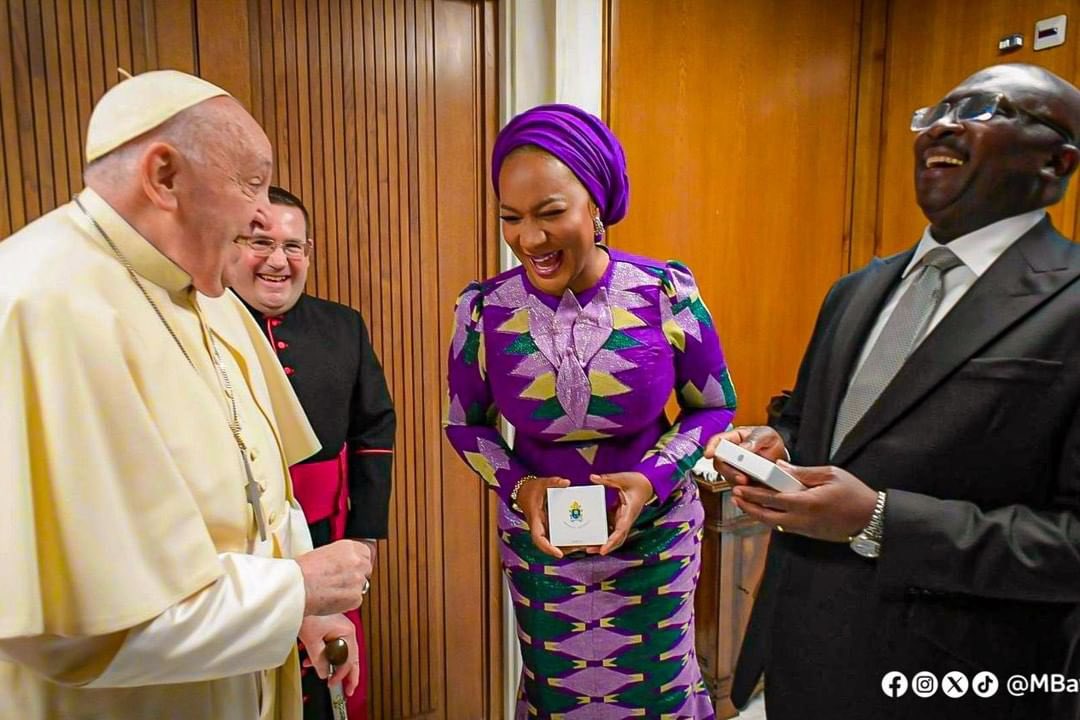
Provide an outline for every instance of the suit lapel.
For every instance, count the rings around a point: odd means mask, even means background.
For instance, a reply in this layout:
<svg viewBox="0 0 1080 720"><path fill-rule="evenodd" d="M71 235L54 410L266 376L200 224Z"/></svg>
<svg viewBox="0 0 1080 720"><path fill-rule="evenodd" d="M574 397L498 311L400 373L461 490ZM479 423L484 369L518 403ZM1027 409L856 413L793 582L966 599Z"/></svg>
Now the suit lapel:
<svg viewBox="0 0 1080 720"><path fill-rule="evenodd" d="M828 355L822 376L812 383L821 389L817 402L807 402L819 409L808 408L807 417L819 417L823 420L816 426L812 441L802 446L800 452L804 457L827 458L837 411L866 338L882 306L913 254L914 249L885 259L874 259L864 271L848 302L843 308L834 325L827 343Z"/></svg>
<svg viewBox="0 0 1080 720"><path fill-rule="evenodd" d="M992 340L1041 305L1080 273L1075 261L1070 265L1068 254L1069 242L1055 232L1047 219L1037 225L1003 253L942 320L915 351L838 449L831 463L841 466Z"/></svg>

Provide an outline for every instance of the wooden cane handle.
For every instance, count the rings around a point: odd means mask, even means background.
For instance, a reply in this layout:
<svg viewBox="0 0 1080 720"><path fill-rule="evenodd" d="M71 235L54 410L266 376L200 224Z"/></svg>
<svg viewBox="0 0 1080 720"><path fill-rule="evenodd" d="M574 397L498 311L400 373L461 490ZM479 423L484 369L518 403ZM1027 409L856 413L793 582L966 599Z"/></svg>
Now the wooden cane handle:
<svg viewBox="0 0 1080 720"><path fill-rule="evenodd" d="M349 654L349 648L344 638L338 637L327 642L324 651L326 658L332 666L339 667L344 665L348 662Z"/></svg>

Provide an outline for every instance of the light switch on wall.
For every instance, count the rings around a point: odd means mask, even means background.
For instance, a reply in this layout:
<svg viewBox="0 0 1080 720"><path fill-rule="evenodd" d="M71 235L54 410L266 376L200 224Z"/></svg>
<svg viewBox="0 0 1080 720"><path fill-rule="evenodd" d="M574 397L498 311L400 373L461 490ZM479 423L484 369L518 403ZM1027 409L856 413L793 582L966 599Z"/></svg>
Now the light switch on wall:
<svg viewBox="0 0 1080 720"><path fill-rule="evenodd" d="M1033 49L1037 51L1061 45L1065 42L1067 16L1064 14L1037 21L1035 25L1035 32L1033 42Z"/></svg>

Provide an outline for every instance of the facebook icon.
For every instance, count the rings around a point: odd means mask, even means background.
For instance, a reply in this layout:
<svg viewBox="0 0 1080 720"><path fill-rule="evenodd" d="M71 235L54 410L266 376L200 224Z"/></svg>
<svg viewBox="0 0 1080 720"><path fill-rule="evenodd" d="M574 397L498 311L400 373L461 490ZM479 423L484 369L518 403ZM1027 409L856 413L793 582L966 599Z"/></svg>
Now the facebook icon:
<svg viewBox="0 0 1080 720"><path fill-rule="evenodd" d="M897 698L904 695L908 688L908 681L906 677L903 673L896 671L891 671L883 676L881 683L881 687L884 694L891 698Z"/></svg>

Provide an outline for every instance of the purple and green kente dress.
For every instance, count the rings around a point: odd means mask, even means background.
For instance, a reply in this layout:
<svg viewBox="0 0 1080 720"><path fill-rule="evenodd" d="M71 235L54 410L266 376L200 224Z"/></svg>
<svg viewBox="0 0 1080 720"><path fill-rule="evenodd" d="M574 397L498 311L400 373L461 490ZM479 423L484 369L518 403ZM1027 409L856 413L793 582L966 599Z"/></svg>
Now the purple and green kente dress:
<svg viewBox="0 0 1080 720"><path fill-rule="evenodd" d="M709 437L729 427L736 399L714 324L688 268L677 262L663 263L609 249L610 261L600 281L586 291L554 297L535 289L521 267L467 287L459 297L449 363L448 439L465 461L501 498L498 523L503 564L513 598L524 667L518 690L517 718L714 718L694 648L694 592L699 573L704 512L690 473ZM510 507L509 495L519 479L528 474L565 477L574 485L590 485L589 474L639 471L651 481L657 497L645 507L623 547L605 557L575 553L558 560L535 549L524 518ZM514 448L509 447L496 428L499 414L515 427ZM664 409L673 389L682 412L672 424ZM609 512L618 504L614 492L608 489Z"/></svg>

